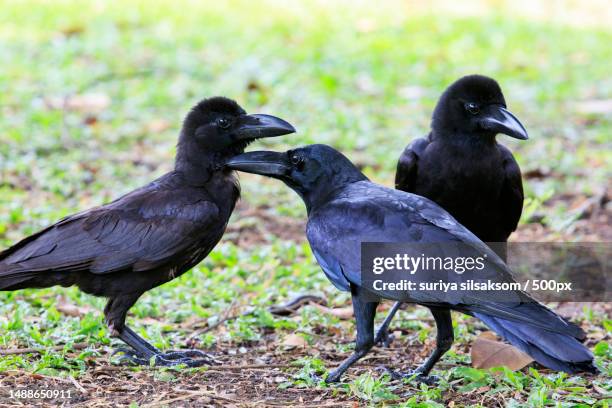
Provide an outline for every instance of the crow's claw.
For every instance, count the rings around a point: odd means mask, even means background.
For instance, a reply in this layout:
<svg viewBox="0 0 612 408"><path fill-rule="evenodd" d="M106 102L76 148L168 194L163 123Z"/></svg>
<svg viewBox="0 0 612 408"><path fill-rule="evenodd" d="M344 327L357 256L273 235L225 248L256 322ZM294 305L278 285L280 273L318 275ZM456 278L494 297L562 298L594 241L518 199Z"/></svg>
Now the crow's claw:
<svg viewBox="0 0 612 408"><path fill-rule="evenodd" d="M124 354L118 357L117 361L119 364L140 365L149 365L149 360L143 358L132 352L128 354L129 350L120 350L119 352L124 352ZM115 354L117 353L112 353Z"/></svg>
<svg viewBox="0 0 612 408"><path fill-rule="evenodd" d="M154 362L155 366L174 366L183 364L189 367L198 367L206 365L217 365L221 364L218 360L207 354L198 350L186 350L184 351L176 351L165 353L161 353L154 356ZM198 357L197 359L192 357Z"/></svg>
<svg viewBox="0 0 612 408"><path fill-rule="evenodd" d="M199 350L191 350L175 351L171 351L163 354L163 358L171 360L185 358L199 357L204 358L211 358L209 355Z"/></svg>
<svg viewBox="0 0 612 408"><path fill-rule="evenodd" d="M393 341L394 341L394 337L392 333L391 335L388 330L380 329L376 335L374 342L377 346L382 347L389 348Z"/></svg>
<svg viewBox="0 0 612 408"><path fill-rule="evenodd" d="M308 374L310 378L313 382L313 383L318 384L323 381L323 378L315 373L316 372L312 372Z"/></svg>
<svg viewBox="0 0 612 408"><path fill-rule="evenodd" d="M334 370L329 373L329 374L325 379L325 383L329 384L331 383L335 383L339 382L341 377L344 372L344 369L341 373L340 370Z"/></svg>
<svg viewBox="0 0 612 408"><path fill-rule="evenodd" d="M385 367L385 371L390 375L392 379L397 380L403 380L408 379L411 381L415 381L419 383L423 383L430 386L435 385L439 382L439 377L432 375L427 376L416 370L403 373L398 372Z"/></svg>
<svg viewBox="0 0 612 408"><path fill-rule="evenodd" d="M206 365L219 365L221 363L209 355L201 351L197 350L174 351L172 352L155 354L148 358L129 348L119 348L114 351L113 354L123 353L118 360L119 363L126 363L140 365L150 365L152 360L154 366L172 366L185 365L189 367L198 367ZM191 357L198 357L197 359Z"/></svg>

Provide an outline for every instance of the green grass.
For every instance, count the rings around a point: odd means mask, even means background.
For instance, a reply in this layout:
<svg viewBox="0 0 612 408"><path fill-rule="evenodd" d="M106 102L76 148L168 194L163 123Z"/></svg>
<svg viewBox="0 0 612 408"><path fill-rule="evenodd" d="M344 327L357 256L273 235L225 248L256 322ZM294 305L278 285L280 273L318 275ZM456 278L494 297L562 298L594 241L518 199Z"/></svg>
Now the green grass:
<svg viewBox="0 0 612 408"><path fill-rule="evenodd" d="M499 138L514 151L524 171L540 170L553 176L526 181L529 209L523 223L534 214L543 214L550 234L565 234L574 222L567 200L553 200L564 195L574 197L598 195L610 176L611 115L579 111L581 101L611 98L612 31L600 26L575 27L548 19L522 19L502 10L472 17L412 9L400 2L369 3L277 2L161 2L130 1L113 3L6 1L0 14L0 185L0 247L5 247L67 214L109 201L171 169L177 133L183 116L199 98L223 94L238 100L247 111L273 113L291 121L299 129L297 134L256 144L278 149L310 143L332 143L365 168L370 178L391 186L398 153L412 138L426 134L434 103L444 87L461 75L479 72L499 79L510 107L527 127L532 140L521 142ZM221 339L208 333L203 343L228 342L239 345L260 341L267 331L312 333L342 327L338 319L306 307L298 319L274 319L262 312L268 304L306 292L324 294L339 306L349 298L330 286L316 265L306 244L271 237L271 241L243 249L226 240L194 271L143 296L131 311L131 324L158 347L168 348L185 336L176 326L190 318L217 319L237 298L240 305L253 305L259 312L227 324ZM82 375L101 344L110 344L101 314L104 302L71 288L0 293L0 348L52 345L86 341L93 347L65 360L63 352L48 351L39 357L23 355L0 358L0 371L19 369L51 375ZM515 390L516 401L534 406L594 404L593 400L578 401L585 381L556 374L507 373L497 377L479 370L448 370L446 387L420 389L401 400L405 407L430 406L431 400L441 404L444 392L473 386ZM265 212L302 219L306 216L300 199L278 182L242 175L243 200L251 206L266 206ZM378 404L396 391L379 373L361 375L339 391L370 404ZM594 313L589 323L595 331L608 333L598 357L606 373L600 387L610 390L610 327L602 328L603 316ZM74 95L89 95L89 100L104 105L100 111L83 112L84 108L61 109L63 99L74 100ZM56 310L60 295L69 303L92 308L83 318L66 316ZM473 327L461 321L459 343L469 342ZM416 333L433 338L431 327L412 327ZM315 387L297 373L292 383ZM231 224L252 222L235 215Z"/></svg>

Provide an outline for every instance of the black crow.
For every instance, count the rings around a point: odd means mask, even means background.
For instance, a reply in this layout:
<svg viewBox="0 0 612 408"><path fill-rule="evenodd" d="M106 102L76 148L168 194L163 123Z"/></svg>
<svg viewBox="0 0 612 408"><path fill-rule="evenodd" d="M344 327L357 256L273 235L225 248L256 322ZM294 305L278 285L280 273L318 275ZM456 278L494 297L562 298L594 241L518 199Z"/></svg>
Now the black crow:
<svg viewBox="0 0 612 408"><path fill-rule="evenodd" d="M496 81L486 76L470 75L460 79L447 88L440 98L433 114L430 133L425 137L414 140L403 152L398 161L395 182L397 189L423 196L432 200L449 212L454 218L492 248L506 262L506 243L510 235L517 227L523 207L523 191L520 168L509 149L496 142L496 135L500 133L523 141L528 138L526 130L516 117L506 109L506 102L500 87ZM389 343L388 326L401 303L396 303L377 333L376 342Z"/></svg>
<svg viewBox="0 0 612 408"><path fill-rule="evenodd" d="M178 143L174 170L108 204L69 216L39 232L26 238L0 253L0 290L6 291L27 288L43 288L58 285L66 287L75 285L88 294L109 298L103 313L111 334L119 338L133 349L122 349L127 359L142 364L148 364L152 358L157 365L173 365L181 363L194 366L212 362L205 354L194 350L164 354L148 343L125 325L126 314L142 294L183 274L204 259L221 238L240 193L239 185L233 171L223 167L224 161L241 152L255 139L292 133L296 130L287 122L274 116L260 114L248 115L235 101L220 96L203 100L193 107L184 120ZM196 360L189 357L204 357Z"/></svg>
<svg viewBox="0 0 612 408"><path fill-rule="evenodd" d="M430 133L427 137L414 140L403 152L398 162L395 183L397 189L426 197L440 205L481 240L487 243L504 243L517 226L521 215L523 203L523 190L520 169L510 150L496 142L496 135L500 133L522 140L528 139L527 131L515 116L506 109L506 103L500 87L495 80L481 75L470 75L460 79L447 88L440 98L433 114ZM495 245L491 248L505 261L505 245Z"/></svg>
<svg viewBox="0 0 612 408"><path fill-rule="evenodd" d="M441 296L440 292L424 291L391 291L363 285L361 271L361 243L366 242L391 242L440 243L434 249L450 243L460 243L484 257L485 270L478 272L478 279L489 279L494 282L514 282L506 265L491 249L438 205L426 198L386 187L370 182L346 157L329 146L313 145L281 153L261 151L234 156L227 164L230 168L280 179L301 196L305 203L308 215L306 234L315 257L328 278L338 289L351 292L357 329L357 339L354 353L326 378L328 382L338 381L347 368L367 353L374 343L374 318L379 299L384 298L420 304L431 309L437 325L437 347L429 358L410 375L416 375L423 381L429 381L427 376L434 365L451 346L454 337L450 310L455 310L477 317L494 331L546 367L571 373L586 371L596 372L592 354L580 341L585 340L585 333L577 326L566 321L519 290L505 291L502 297L481 296L477 291L453 291ZM448 281L450 276L459 282L471 274L445 274L435 271L418 271L413 277L417 280L435 282L441 279Z"/></svg>

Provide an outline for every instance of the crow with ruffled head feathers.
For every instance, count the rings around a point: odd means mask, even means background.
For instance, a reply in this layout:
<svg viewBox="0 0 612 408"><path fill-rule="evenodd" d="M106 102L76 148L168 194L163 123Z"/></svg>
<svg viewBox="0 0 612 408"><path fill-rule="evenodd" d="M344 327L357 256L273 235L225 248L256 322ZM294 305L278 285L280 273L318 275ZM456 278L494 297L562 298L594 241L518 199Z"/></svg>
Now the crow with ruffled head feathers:
<svg viewBox="0 0 612 408"><path fill-rule="evenodd" d="M0 253L0 290L76 285L87 294L109 298L104 313L111 335L118 337L131 348L122 350L126 359L146 365L152 358L157 365L185 364L195 366L213 362L206 354L194 350L164 354L148 343L125 325L126 313L143 293L183 274L204 259L221 238L240 193L239 186L233 172L222 165L230 158L242 152L249 143L259 138L288 134L296 131L290 124L274 116L259 114L247 114L235 101L222 97L214 97L202 101L193 107L185 118L179 139L174 170L110 203L69 216L20 242Z"/></svg>

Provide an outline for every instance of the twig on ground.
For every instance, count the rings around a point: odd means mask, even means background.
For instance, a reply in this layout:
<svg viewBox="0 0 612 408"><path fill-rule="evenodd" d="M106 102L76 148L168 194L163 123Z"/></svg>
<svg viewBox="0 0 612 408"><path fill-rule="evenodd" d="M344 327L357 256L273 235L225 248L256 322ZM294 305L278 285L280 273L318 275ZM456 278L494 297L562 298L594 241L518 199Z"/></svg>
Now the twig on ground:
<svg viewBox="0 0 612 408"><path fill-rule="evenodd" d="M68 378L75 387L85 394L88 394L88 392L75 378L70 375Z"/></svg>
<svg viewBox="0 0 612 408"><path fill-rule="evenodd" d="M47 348L32 348L10 349L0 350L0 355L12 355L32 353L37 353L42 354L47 351L51 350L52 351L61 351L67 346L63 345L56 346ZM71 349L76 350L80 350L88 347L90 345L87 343L76 343L71 346Z"/></svg>
<svg viewBox="0 0 612 408"><path fill-rule="evenodd" d="M213 324L197 330L195 330L186 338L185 342L188 344L195 338L198 336L214 329L225 322L231 319L237 317L231 317L229 316L231 312L234 308L237 303L235 299L234 299L229 306L223 313L221 317ZM251 313L253 312L248 312Z"/></svg>
<svg viewBox="0 0 612 408"><path fill-rule="evenodd" d="M286 303L276 306L272 306L268 308L269 312L275 315L280 316L289 316L293 314L303 306L309 304L313 304L323 306L327 304L326 300L320 296L312 295L301 295Z"/></svg>

